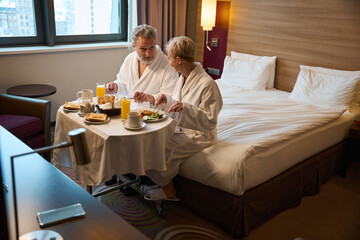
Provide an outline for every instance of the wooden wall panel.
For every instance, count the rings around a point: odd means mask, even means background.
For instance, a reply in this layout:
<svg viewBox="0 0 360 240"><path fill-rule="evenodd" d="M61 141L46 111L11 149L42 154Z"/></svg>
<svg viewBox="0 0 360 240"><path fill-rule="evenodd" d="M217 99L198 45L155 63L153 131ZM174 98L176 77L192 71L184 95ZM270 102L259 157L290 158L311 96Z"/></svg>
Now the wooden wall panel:
<svg viewBox="0 0 360 240"><path fill-rule="evenodd" d="M245 53L268 56L277 56L275 87L282 90L291 91L296 81L300 64L348 70L360 70L360 0L255 0L231 0L229 33L227 52L229 56L231 50Z"/></svg>
<svg viewBox="0 0 360 240"><path fill-rule="evenodd" d="M198 62L203 63L204 48L205 34L200 24L201 24L201 12L202 0L198 0L197 3L197 12L196 31L196 50L195 61Z"/></svg>

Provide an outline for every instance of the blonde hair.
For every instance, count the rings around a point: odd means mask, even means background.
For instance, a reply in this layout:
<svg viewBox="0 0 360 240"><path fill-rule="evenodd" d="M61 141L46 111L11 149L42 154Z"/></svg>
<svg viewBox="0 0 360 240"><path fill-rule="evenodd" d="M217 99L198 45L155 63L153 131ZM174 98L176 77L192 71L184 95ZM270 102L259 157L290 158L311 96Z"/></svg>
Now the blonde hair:
<svg viewBox="0 0 360 240"><path fill-rule="evenodd" d="M153 27L149 25L145 24L141 25L140 25L136 27L135 27L132 33L132 42L135 46L136 44L136 42L140 36L141 37L147 39L154 37L156 40L156 29Z"/></svg>
<svg viewBox="0 0 360 240"><path fill-rule="evenodd" d="M175 37L171 39L170 40L167 44L166 46L166 50L168 54L175 58L178 57L190 62L194 62L195 54L196 49L195 44L191 38L185 36L181 36L179 37Z"/></svg>

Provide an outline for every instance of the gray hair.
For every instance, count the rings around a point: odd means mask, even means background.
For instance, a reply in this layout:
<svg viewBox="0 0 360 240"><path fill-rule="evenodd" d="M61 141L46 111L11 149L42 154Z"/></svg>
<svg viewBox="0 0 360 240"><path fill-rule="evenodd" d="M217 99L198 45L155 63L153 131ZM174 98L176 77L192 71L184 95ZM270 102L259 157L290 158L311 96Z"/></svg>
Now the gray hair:
<svg viewBox="0 0 360 240"><path fill-rule="evenodd" d="M149 25L145 24L141 25L140 25L136 27L135 27L132 33L132 42L135 46L136 44L136 42L140 36L141 37L147 39L154 37L156 40L156 29L153 27Z"/></svg>
<svg viewBox="0 0 360 240"><path fill-rule="evenodd" d="M194 61L196 49L195 44L191 38L185 36L181 36L179 37L175 37L171 39L170 40L167 44L166 49L167 53L173 57L177 57L178 56L183 59L187 61L193 62Z"/></svg>

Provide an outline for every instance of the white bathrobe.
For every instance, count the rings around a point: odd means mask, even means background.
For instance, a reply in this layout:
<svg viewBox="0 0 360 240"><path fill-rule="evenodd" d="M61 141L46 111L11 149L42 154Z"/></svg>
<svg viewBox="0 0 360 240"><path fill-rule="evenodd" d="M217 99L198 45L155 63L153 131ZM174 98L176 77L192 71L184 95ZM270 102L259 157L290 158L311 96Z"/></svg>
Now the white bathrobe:
<svg viewBox="0 0 360 240"><path fill-rule="evenodd" d="M129 54L125 59L122 65L118 74L117 73L117 78L114 82L118 84L118 94L122 96L126 96L133 97L134 93L138 91L147 93L153 95L155 99L158 93L172 94L174 88L178 79L178 75L173 68L169 66L169 61L158 46L156 46L156 53L153 60L147 67L141 77L139 79L139 65L136 51Z"/></svg>
<svg viewBox="0 0 360 240"><path fill-rule="evenodd" d="M190 74L184 85L184 77L180 76L172 95L167 95L167 110L175 101L179 101L183 103L183 110L176 113L171 113L168 115L176 120L178 124L174 134L166 148L167 166L167 171L161 172L151 170L146 173L155 183L161 186L166 185L174 177L178 174L180 164L188 157L214 144L217 138L217 132L216 128L218 115L222 107L222 97L217 85L213 79L204 71L202 65L197 63L196 67Z"/></svg>

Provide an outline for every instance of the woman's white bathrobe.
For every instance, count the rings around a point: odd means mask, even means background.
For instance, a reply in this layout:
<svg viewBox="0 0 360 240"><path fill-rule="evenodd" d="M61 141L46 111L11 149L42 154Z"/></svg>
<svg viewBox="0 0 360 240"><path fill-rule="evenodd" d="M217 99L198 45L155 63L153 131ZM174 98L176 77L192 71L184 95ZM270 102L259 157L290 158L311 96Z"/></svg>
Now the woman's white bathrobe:
<svg viewBox="0 0 360 240"><path fill-rule="evenodd" d="M185 158L189 157L197 152L214 144L217 138L217 132L216 128L218 115L222 107L222 96L215 82L203 69L202 65L197 63L196 67L190 74L184 85L184 76L180 76L173 93L172 96L168 95L166 107L168 110L175 101L179 101L183 103L183 110L176 113L171 113L168 115L176 120L178 124L174 134L166 148L167 166L167 170L162 172L151 170L146 173L155 183L161 186L166 185L172 178L176 176L179 170L179 166Z"/></svg>
<svg viewBox="0 0 360 240"><path fill-rule="evenodd" d="M122 65L118 74L117 73L117 78L114 82L118 84L118 94L122 96L126 96L133 97L134 93L138 91L147 93L153 95L156 100L157 93L172 94L174 88L178 79L179 75L175 72L173 68L169 66L169 61L158 46L156 46L156 52L153 61L149 64L140 78L139 77L139 66L138 59L136 51L129 54L125 59Z"/></svg>

